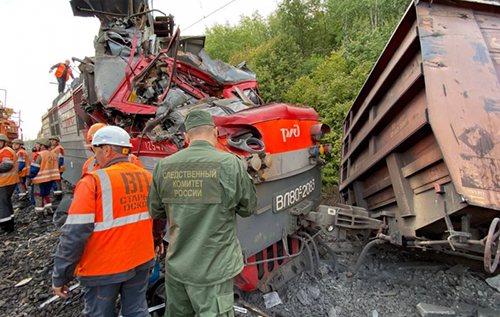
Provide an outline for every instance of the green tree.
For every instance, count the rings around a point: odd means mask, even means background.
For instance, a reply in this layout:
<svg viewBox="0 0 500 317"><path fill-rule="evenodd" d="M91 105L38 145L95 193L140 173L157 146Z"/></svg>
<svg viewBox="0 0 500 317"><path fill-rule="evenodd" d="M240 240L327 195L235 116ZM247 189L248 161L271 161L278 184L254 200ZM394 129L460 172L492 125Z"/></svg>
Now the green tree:
<svg viewBox="0 0 500 317"><path fill-rule="evenodd" d="M265 102L281 102L285 101L284 94L300 75L302 70L303 58L299 48L292 38L285 36L277 36L266 43L248 51L247 59L248 65L258 74L259 90Z"/></svg>
<svg viewBox="0 0 500 317"><path fill-rule="evenodd" d="M257 11L250 16L241 16L238 24L233 27L227 23L223 25L217 24L212 27L206 29L206 51L212 58L221 60L228 61L233 54L248 48L256 47L270 40L271 38L269 30L267 26L267 22Z"/></svg>
<svg viewBox="0 0 500 317"><path fill-rule="evenodd" d="M323 182L328 185L337 183L341 149L342 125L344 118L377 59L386 44L403 13L412 0L282 0L277 10L266 19L255 12L251 17L242 17L237 25L215 25L207 30L207 39L206 50L213 58L236 64L244 60L256 73L262 98L266 102L283 102L311 106L317 111L322 121L330 125L331 131L323 141L333 144L333 153L326 156L327 162L323 172Z"/></svg>
<svg viewBox="0 0 500 317"><path fill-rule="evenodd" d="M322 55L328 54L332 49L325 34L327 27L326 22L325 7L320 0L283 0L279 5L275 16L270 21L270 27L273 34L281 34L293 38L303 56L309 56L314 53Z"/></svg>

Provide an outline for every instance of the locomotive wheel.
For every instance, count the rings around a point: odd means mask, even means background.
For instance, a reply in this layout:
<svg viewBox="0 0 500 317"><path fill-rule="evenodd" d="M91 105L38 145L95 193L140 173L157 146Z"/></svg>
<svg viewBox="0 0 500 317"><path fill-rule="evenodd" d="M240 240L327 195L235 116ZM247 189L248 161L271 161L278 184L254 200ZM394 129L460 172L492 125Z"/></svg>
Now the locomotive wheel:
<svg viewBox="0 0 500 317"><path fill-rule="evenodd" d="M500 218L494 218L490 226L487 237L485 245L484 258L484 267L486 271L490 273L494 273L498 266L500 259Z"/></svg>

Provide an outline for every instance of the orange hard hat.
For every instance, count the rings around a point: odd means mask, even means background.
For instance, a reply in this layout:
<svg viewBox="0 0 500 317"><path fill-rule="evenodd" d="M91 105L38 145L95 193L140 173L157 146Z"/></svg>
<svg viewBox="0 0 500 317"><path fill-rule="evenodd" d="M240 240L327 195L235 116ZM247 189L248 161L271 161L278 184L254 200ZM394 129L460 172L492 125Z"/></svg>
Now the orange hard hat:
<svg viewBox="0 0 500 317"><path fill-rule="evenodd" d="M104 123L95 123L89 128L87 136L87 140L90 144L92 142L94 134L100 129L108 125Z"/></svg>

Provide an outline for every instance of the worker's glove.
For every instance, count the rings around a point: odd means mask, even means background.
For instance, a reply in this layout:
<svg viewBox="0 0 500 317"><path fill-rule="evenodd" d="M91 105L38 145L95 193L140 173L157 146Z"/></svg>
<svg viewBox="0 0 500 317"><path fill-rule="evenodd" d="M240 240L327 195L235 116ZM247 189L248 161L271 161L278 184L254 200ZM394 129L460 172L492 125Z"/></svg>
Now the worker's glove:
<svg viewBox="0 0 500 317"><path fill-rule="evenodd" d="M155 247L162 243L163 237L165 235L166 229L167 220L165 219L153 219L153 239L155 243Z"/></svg>
<svg viewBox="0 0 500 317"><path fill-rule="evenodd" d="M155 247L155 259L161 258L160 257L164 252L164 247L163 243L160 243L159 245Z"/></svg>
<svg viewBox="0 0 500 317"><path fill-rule="evenodd" d="M31 178L27 178L26 183L26 184L28 187L32 185L32 179Z"/></svg>

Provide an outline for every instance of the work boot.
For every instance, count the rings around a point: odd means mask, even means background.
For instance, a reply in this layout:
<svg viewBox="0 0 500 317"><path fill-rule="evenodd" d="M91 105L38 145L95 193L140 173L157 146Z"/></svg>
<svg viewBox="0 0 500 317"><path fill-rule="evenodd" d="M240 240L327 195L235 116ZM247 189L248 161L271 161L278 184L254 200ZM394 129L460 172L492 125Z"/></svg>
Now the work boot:
<svg viewBox="0 0 500 317"><path fill-rule="evenodd" d="M53 213L54 213L52 208L52 204L51 203L44 205L43 213L45 217L50 217L48 218L52 217Z"/></svg>
<svg viewBox="0 0 500 317"><path fill-rule="evenodd" d="M26 196L25 198L21 198L13 207L13 209L23 209L30 205L28 204L30 203Z"/></svg>
<svg viewBox="0 0 500 317"><path fill-rule="evenodd" d="M43 223L47 222L45 215L45 213L43 212L39 212L41 213L37 213L37 223L40 225L45 224Z"/></svg>
<svg viewBox="0 0 500 317"><path fill-rule="evenodd" d="M13 221L12 219L8 221L3 223L2 224L0 227L0 233L9 233L14 232L14 219Z"/></svg>
<svg viewBox="0 0 500 317"><path fill-rule="evenodd" d="M59 195L58 193L57 195L55 194L52 199L52 208L57 208L59 204L62 200L63 199L63 195L61 194Z"/></svg>
<svg viewBox="0 0 500 317"><path fill-rule="evenodd" d="M37 216L38 221L39 223L43 222L44 218L44 207L35 207L35 212Z"/></svg>

